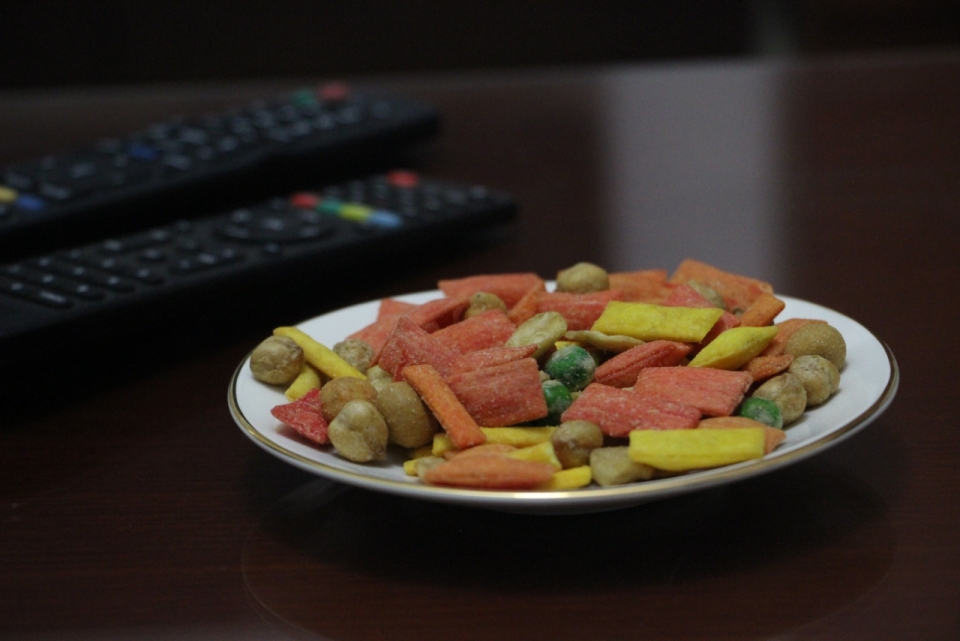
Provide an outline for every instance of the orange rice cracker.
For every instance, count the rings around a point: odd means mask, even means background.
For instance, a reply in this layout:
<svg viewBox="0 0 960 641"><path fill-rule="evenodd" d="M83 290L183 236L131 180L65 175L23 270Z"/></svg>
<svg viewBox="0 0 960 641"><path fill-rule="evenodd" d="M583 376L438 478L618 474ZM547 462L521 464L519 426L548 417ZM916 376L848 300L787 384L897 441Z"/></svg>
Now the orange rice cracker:
<svg viewBox="0 0 960 641"><path fill-rule="evenodd" d="M764 293L773 293L773 288L769 283L753 278L732 273L693 259L685 259L678 267L669 280L675 284L688 282L692 280L711 288L718 292L725 302L729 311L746 310L754 300Z"/></svg>
<svg viewBox="0 0 960 641"><path fill-rule="evenodd" d="M744 312L741 317L741 325L746 326L753 326L760 327L772 324L777 315L785 308L785 302L772 294L764 293L759 296Z"/></svg>
<svg viewBox="0 0 960 641"><path fill-rule="evenodd" d="M398 319L406 312L416 307L416 305L390 299L382 299L378 311L377 320L349 335L346 338L362 340L371 346L377 355L395 328Z"/></svg>
<svg viewBox="0 0 960 641"><path fill-rule="evenodd" d="M446 486L495 490L517 490L532 489L552 479L555 468L547 463L512 458L501 454L491 453L471 456L457 456L428 470L422 479L428 484Z"/></svg>
<svg viewBox="0 0 960 641"><path fill-rule="evenodd" d="M508 317L514 324L518 326L533 317L537 312L537 301L541 295L546 293L545 285L541 283L531 287L514 305L510 307L507 313Z"/></svg>
<svg viewBox="0 0 960 641"><path fill-rule="evenodd" d="M784 430L772 427L746 417L736 416L729 416L727 417L717 417L707 418L700 421L697 428L728 429L747 427L763 427L765 432L764 454L768 454L773 451L776 447L786 439L786 434Z"/></svg>
<svg viewBox="0 0 960 641"><path fill-rule="evenodd" d="M661 304L667 297L673 289L673 285L667 282L667 271L660 269L653 269L630 272L620 272L608 274L610 288L624 291L624 300L630 302L642 302L656 304Z"/></svg>
<svg viewBox="0 0 960 641"><path fill-rule="evenodd" d="M594 382L620 388L630 387L634 385L640 372L647 367L677 366L691 351L691 345L674 341L656 340L629 349L609 359L596 368L594 375Z"/></svg>
<svg viewBox="0 0 960 641"><path fill-rule="evenodd" d="M622 437L637 429L669 430L674 429L690 429L696 426L701 416L700 410L688 405L657 396L635 394L632 390L616 388L592 382L561 416L562 421L584 420L596 424L607 436Z"/></svg>
<svg viewBox="0 0 960 641"><path fill-rule="evenodd" d="M795 358L791 355L785 354L774 356L758 356L752 359L741 368L741 371L749 373L752 377L755 383L764 381L785 371L789 368Z"/></svg>
<svg viewBox="0 0 960 641"><path fill-rule="evenodd" d="M456 321L462 315L468 303L447 299L439 299L420 305L388 298L381 300L376 321L347 336L349 338L362 340L371 346L376 354L380 352L394 330L400 317L407 316L429 333Z"/></svg>
<svg viewBox="0 0 960 641"><path fill-rule="evenodd" d="M460 321L464 312L469 305L469 301L465 299L447 298L441 298L424 303L405 313L405 317L413 321L427 332L431 333Z"/></svg>
<svg viewBox="0 0 960 641"><path fill-rule="evenodd" d="M435 338L462 354L504 345L516 330L516 326L508 319L506 313L498 309L492 309L448 326L433 333Z"/></svg>
<svg viewBox="0 0 960 641"><path fill-rule="evenodd" d="M722 370L709 368L671 367L656 367L642 370L632 391L639 395L656 395L695 407L703 414L709 416L728 416L733 413L752 383L752 377L747 372Z"/></svg>
<svg viewBox="0 0 960 641"><path fill-rule="evenodd" d="M403 371L403 379L411 385L437 419L455 447L461 450L486 443L486 436L435 368L428 364L406 366Z"/></svg>
<svg viewBox="0 0 960 641"><path fill-rule="evenodd" d="M552 292L542 294L537 300L536 314L551 311L559 312L567 322L568 330L573 331L590 329L603 312L609 302L613 300L624 301L624 294L622 290L609 289L603 291L579 294L564 292Z"/></svg>
<svg viewBox="0 0 960 641"><path fill-rule="evenodd" d="M445 296L453 298L468 299L477 292L484 292L496 295L505 303L508 309L512 307L526 294L533 288L544 289L544 281L540 276L534 273L511 273L503 274L478 275L456 279L439 280L438 286Z"/></svg>
<svg viewBox="0 0 960 641"><path fill-rule="evenodd" d="M397 322L395 329L380 352L377 364L392 375L395 380L401 380L403 368L417 364L431 364L443 377L469 370L470 366L456 350L444 344L428 333L407 316L402 316Z"/></svg>
<svg viewBox="0 0 960 641"><path fill-rule="evenodd" d="M466 372L445 378L446 383L476 422L486 427L509 426L546 417L548 410L542 387L538 364L532 357L519 360Z"/></svg>

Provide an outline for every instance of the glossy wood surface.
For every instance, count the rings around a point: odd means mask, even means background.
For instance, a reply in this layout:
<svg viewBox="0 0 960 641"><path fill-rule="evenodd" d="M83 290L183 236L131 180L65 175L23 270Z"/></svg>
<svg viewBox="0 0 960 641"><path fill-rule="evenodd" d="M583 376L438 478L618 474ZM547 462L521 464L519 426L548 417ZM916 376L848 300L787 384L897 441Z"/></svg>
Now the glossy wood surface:
<svg viewBox="0 0 960 641"><path fill-rule="evenodd" d="M960 243L960 55L945 54L668 64L384 79L385 84L435 103L445 114L445 130L426 157L424 171L441 177L483 183L512 192L522 206L518 223L494 243L349 294L351 301L433 287L438 278L493 271L536 271L546 276L581 259L619 270L674 266L688 256L772 281L780 292L824 304L858 320L893 349L902 375L898 396L886 413L855 437L812 459L760 478L620 511L592 515L533 517L446 507L334 486L271 458L242 436L227 411L226 387L234 368L271 325L300 321L269 314L188 354L110 372L110 362L94 367L109 374L99 383L83 380L84 365L51 363L44 375L24 381L14 372L2 372L2 384L38 401L33 411L6 417L0 433L0 638L9 639L756 639L955 639L960 637L960 403L957 392ZM38 93L0 94L3 164L129 130L176 112L199 112L282 88L280 83ZM319 294L310 302L310 316L340 305Z"/></svg>

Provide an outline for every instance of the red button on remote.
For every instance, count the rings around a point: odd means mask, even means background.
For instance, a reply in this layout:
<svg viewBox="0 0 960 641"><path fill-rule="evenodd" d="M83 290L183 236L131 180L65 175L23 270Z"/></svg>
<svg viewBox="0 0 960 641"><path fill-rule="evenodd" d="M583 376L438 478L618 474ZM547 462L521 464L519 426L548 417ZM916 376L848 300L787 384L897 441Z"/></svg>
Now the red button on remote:
<svg viewBox="0 0 960 641"><path fill-rule="evenodd" d="M419 184L420 178L418 174L412 171L396 170L391 172L387 175L387 179L390 184L396 187L410 188L415 187Z"/></svg>
<svg viewBox="0 0 960 641"><path fill-rule="evenodd" d="M300 192L290 196L289 201L290 205L296 208L307 209L314 209L321 199L315 194Z"/></svg>
<svg viewBox="0 0 960 641"><path fill-rule="evenodd" d="M351 93L349 88L346 84L334 82L323 85L318 91L319 96L323 101L336 102L345 100Z"/></svg>

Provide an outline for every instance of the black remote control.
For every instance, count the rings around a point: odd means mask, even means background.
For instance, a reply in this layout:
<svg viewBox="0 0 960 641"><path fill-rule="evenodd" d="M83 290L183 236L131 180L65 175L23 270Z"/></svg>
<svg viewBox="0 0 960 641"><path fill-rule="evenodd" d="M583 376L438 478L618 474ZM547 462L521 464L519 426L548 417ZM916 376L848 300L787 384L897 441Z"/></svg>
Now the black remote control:
<svg viewBox="0 0 960 641"><path fill-rule="evenodd" d="M391 96L351 91L347 86L333 83L207 116L158 123L126 138L102 141L94 146L0 169L0 262L143 228L181 217L196 215L251 202L306 185L321 184L410 164L404 153L439 130L439 115L433 107Z"/></svg>
<svg viewBox="0 0 960 641"><path fill-rule="evenodd" d="M312 191L304 191L215 215L179 221L124 236L28 258L0 266L0 364L7 365L37 358L40 353L54 349L58 359L70 358L70 346L96 342L160 326L162 332L188 333L224 310L237 315L262 304L285 283L314 308L329 301L334 289L349 287L365 273L381 281L421 254L459 244L514 217L517 208L510 196L478 186L458 185L425 178L413 171L397 170Z"/></svg>

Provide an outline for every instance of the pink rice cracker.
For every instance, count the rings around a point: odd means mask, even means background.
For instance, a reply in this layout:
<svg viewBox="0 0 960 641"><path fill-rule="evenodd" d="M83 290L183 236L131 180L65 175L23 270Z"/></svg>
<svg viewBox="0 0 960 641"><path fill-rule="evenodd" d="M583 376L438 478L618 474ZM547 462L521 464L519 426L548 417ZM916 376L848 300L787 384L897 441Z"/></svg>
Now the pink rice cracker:
<svg viewBox="0 0 960 641"><path fill-rule="evenodd" d="M468 299L477 292L484 292L496 295L511 309L530 289L544 289L544 280L538 275L531 272L526 273L514 273L483 275L478 275L455 279L440 280L438 284L439 289L448 297Z"/></svg>
<svg viewBox="0 0 960 641"><path fill-rule="evenodd" d="M506 313L501 310L493 309L479 314L434 332L433 336L441 342L463 354L492 347L503 346L516 330L516 326L508 319Z"/></svg>
<svg viewBox="0 0 960 641"><path fill-rule="evenodd" d="M324 445L329 443L328 424L323 415L319 394L320 390L316 388L309 391L300 398L292 402L276 406L271 409L271 414L278 420L292 428L302 436L316 443Z"/></svg>
<svg viewBox="0 0 960 641"><path fill-rule="evenodd" d="M695 407L705 415L713 417L731 415L741 401L753 381L752 377L748 372L692 367L656 367L642 370L633 389L640 396L655 395Z"/></svg>
<svg viewBox="0 0 960 641"><path fill-rule="evenodd" d="M473 351L463 355L465 361L469 363L472 369L478 369L482 367L487 367L504 364L513 361L524 359L532 356L537 348L536 343L518 347L510 347L502 346Z"/></svg>
<svg viewBox="0 0 960 641"><path fill-rule="evenodd" d="M478 425L491 427L512 425L541 418L549 414L542 388L537 362L532 357L520 360L475 370L445 378L448 385Z"/></svg>
<svg viewBox="0 0 960 641"><path fill-rule="evenodd" d="M465 299L442 298L426 302L405 313L404 316L414 322L429 334L460 321L463 313L469 305L469 301Z"/></svg>
<svg viewBox="0 0 960 641"><path fill-rule="evenodd" d="M701 411L689 405L658 396L639 395L628 389L620 389L597 383L591 383L562 415L562 421L583 420L596 424L605 434L615 437L622 437L637 429L655 429L659 430L680 429L691 429L696 427L701 416Z"/></svg>
<svg viewBox="0 0 960 641"><path fill-rule="evenodd" d="M346 338L362 340L371 346L375 353L379 353L396 326L397 320L407 312L415 308L414 304L387 298L381 300L378 310L377 319L373 322L348 336Z"/></svg>
<svg viewBox="0 0 960 641"><path fill-rule="evenodd" d="M417 364L431 364L441 376L447 376L469 370L470 367L459 353L441 342L428 333L407 316L403 316L398 321L395 329L379 354L378 365L392 375L395 380L402 380L402 371L405 366Z"/></svg>
<svg viewBox="0 0 960 641"><path fill-rule="evenodd" d="M548 311L555 311L561 314L567 322L568 330L574 331L590 329L603 312L607 304L612 300L624 301L624 291L611 289L597 292L579 294L563 292L553 292L541 294L537 300L537 313L542 313Z"/></svg>

